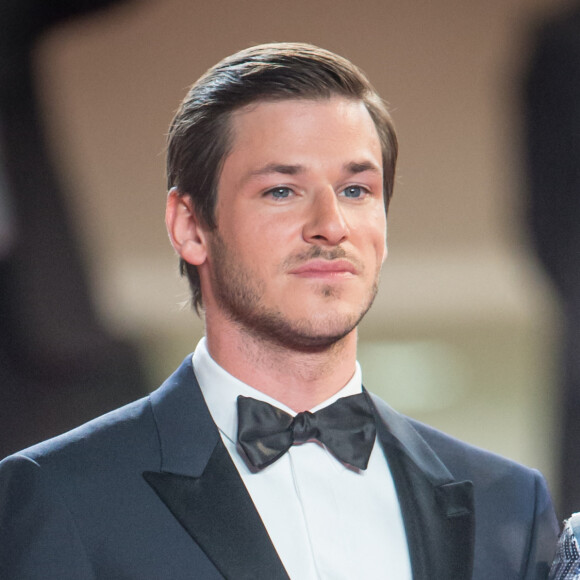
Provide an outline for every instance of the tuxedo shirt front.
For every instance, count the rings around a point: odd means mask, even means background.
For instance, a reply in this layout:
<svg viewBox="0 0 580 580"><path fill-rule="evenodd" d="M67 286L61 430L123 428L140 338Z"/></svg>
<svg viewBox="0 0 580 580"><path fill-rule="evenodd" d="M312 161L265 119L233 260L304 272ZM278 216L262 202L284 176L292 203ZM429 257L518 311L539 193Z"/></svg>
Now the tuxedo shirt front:
<svg viewBox="0 0 580 580"><path fill-rule="evenodd" d="M314 441L294 446L273 464L258 472L252 472L236 448L237 434L237 397L241 395L267 402L294 416L295 412L281 403L233 377L213 360L208 351L206 341L202 338L193 356L193 366L210 413L219 430L223 442L247 489L277 552L291 579L306 580L344 580L356 578L375 579L410 580L412 576L405 530L394 483L381 444L376 439L367 470L361 470L342 464L322 445ZM362 392L360 367L357 363L353 377L337 394L310 410L315 412L343 397Z"/></svg>

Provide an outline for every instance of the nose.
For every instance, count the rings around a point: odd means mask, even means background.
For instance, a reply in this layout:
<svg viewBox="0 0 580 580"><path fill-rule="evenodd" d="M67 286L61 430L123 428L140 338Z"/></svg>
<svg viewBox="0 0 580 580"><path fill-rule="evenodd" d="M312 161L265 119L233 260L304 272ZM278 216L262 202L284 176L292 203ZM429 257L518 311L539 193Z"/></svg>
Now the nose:
<svg viewBox="0 0 580 580"><path fill-rule="evenodd" d="M307 242L323 245L334 246L338 245L348 237L349 229L338 198L333 188L329 187L323 190L320 190L313 195L312 202L308 210L308 215L303 230L303 237Z"/></svg>

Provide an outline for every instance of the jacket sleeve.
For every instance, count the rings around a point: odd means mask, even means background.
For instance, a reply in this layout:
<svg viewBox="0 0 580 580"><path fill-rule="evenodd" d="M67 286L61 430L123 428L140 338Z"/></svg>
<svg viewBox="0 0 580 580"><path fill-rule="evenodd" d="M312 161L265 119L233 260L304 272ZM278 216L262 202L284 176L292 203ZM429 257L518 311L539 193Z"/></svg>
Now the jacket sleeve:
<svg viewBox="0 0 580 580"><path fill-rule="evenodd" d="M535 471L535 488L536 496L534 518L534 524L531 531L526 569L525 580L544 580L548 579L549 568L553 560L556 548L559 528L550 496L545 480L539 472Z"/></svg>
<svg viewBox="0 0 580 580"><path fill-rule="evenodd" d="M35 461L23 455L14 455L0 462L0 578L15 580L91 580L95 578L72 515L47 475Z"/></svg>

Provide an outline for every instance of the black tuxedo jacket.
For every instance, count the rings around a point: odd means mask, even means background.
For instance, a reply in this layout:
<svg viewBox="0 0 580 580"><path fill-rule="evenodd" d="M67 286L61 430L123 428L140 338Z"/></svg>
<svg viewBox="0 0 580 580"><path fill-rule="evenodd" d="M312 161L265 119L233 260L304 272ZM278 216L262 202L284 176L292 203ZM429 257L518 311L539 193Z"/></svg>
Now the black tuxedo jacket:
<svg viewBox="0 0 580 580"><path fill-rule="evenodd" d="M249 579L282 580L288 577L212 420L198 387L189 356L175 373L156 391L147 397L93 421L73 431L12 456L0 463L0 578L8 580L171 579ZM379 426L378 434L393 474L405 523L414 580L497 580L545 578L555 550L557 527L551 501L541 474L462 443L435 430L400 416L378 398L373 397Z"/></svg>

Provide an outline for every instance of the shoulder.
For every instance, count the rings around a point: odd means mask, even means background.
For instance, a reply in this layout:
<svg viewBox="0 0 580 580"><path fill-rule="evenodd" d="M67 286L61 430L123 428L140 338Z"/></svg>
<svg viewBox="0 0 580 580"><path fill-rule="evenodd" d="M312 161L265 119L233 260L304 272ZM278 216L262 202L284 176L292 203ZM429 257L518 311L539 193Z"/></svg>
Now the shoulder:
<svg viewBox="0 0 580 580"><path fill-rule="evenodd" d="M406 417L407 421L430 446L434 450L444 463L451 463L454 467L456 477L461 477L463 471L468 470L472 472L480 469L488 471L490 466L500 471L516 469L516 471L532 472L535 471L505 457L495 453L465 442L438 429L411 418Z"/></svg>
<svg viewBox="0 0 580 580"><path fill-rule="evenodd" d="M0 462L0 482L8 470L19 469L29 470L34 466L41 468L48 476L68 481L77 477L87 480L92 473L100 480L108 471L117 475L140 469L159 470L161 459L161 424L173 425L181 420L190 418L198 407L190 400L195 389L189 388L194 378L189 355L176 371L157 389L149 395L103 415L68 432L20 451Z"/></svg>
<svg viewBox="0 0 580 580"><path fill-rule="evenodd" d="M480 546L491 539L497 540L513 554L526 551L530 554L529 562L551 562L559 528L547 484L543 476L538 470L459 440L439 430L412 419L406 419L409 423L424 440L457 481L468 480L473 483L473 494L476 517L476 534ZM476 555L476 566L486 568L481 549Z"/></svg>
<svg viewBox="0 0 580 580"><path fill-rule="evenodd" d="M479 510L494 512L501 519L503 507L512 516L517 513L534 518L534 508L552 510L551 501L544 478L537 470L460 440L435 428L397 413L386 403L376 396L372 395L373 401L379 412L379 416L386 426L405 447L412 449L415 456L419 453L436 458L456 481L472 481L474 491L474 500Z"/></svg>
<svg viewBox="0 0 580 580"><path fill-rule="evenodd" d="M0 495L9 496L21 503L27 502L34 496L41 498L43 494L42 490L56 492L64 498L79 496L78 489L89 495L98 493L97 489L110 489L116 486L129 484L138 469L158 469L160 463L158 438L148 396L93 420L71 431L18 452L0 461Z"/></svg>
<svg viewBox="0 0 580 580"><path fill-rule="evenodd" d="M104 453L109 448L113 453L118 452L123 448L127 449L136 439L141 437L154 426L149 397L145 397L92 420L70 431L32 446L17 453L7 459L13 461L19 457L24 457L33 462L41 464L51 461L60 461L69 456L79 459L84 456L90 456L94 459L94 454ZM119 446L115 444L119 440L123 441L123 445Z"/></svg>
<svg viewBox="0 0 580 580"><path fill-rule="evenodd" d="M409 454L422 458L429 457L442 466L456 482L468 481L472 483L475 518L475 535L474 578L505 577L504 571L517 566L522 578L536 578L545 577L548 563L552 561L558 532L558 526L549 492L545 481L540 472L499 455L469 444L421 422L403 416L394 411L384 402L373 396L373 400L385 425Z"/></svg>
<svg viewBox="0 0 580 580"><path fill-rule="evenodd" d="M514 495L531 497L537 494L547 494L547 488L544 478L538 470L523 465L500 455L462 441L439 430L413 419L407 418L410 424L427 443L456 479L470 479L479 489L498 492L512 490Z"/></svg>
<svg viewBox="0 0 580 580"><path fill-rule="evenodd" d="M58 578L64 580L93 577L93 565L100 553L106 553L108 541L122 546L122 538L141 525L140 515L155 494L141 477L144 470L159 470L160 454L157 432L148 397L144 398L94 420L67 433L14 454L0 462L0 545L10 547L6 550L0 549L0 578Z"/></svg>
<svg viewBox="0 0 580 580"><path fill-rule="evenodd" d="M519 475L526 479L534 479L539 472L497 454L463 441L438 429L397 412L376 395L371 394L372 399L378 411L379 417L396 438L405 444L416 439L421 441L445 466L454 478L460 480L475 480L483 482L491 478L495 479L507 476L511 478Z"/></svg>
<svg viewBox="0 0 580 580"><path fill-rule="evenodd" d="M114 513L121 513L129 503L146 489L141 473L146 470L158 470L160 465L159 440L149 398L145 397L93 420L71 431L18 452L0 461L0 527L2 534L23 535L22 530L51 530L62 526L62 530L83 529L82 536L97 534L95 522L116 517Z"/></svg>

